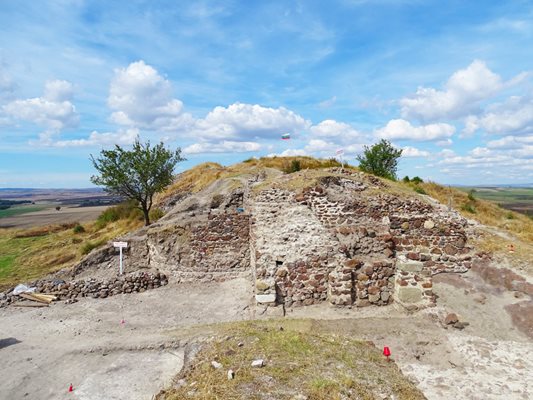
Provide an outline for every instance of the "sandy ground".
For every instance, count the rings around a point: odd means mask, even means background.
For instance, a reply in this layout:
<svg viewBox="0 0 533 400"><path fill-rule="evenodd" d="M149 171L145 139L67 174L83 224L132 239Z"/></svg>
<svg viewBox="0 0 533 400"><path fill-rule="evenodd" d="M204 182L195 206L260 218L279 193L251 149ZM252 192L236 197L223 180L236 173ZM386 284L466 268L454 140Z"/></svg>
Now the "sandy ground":
<svg viewBox="0 0 533 400"><path fill-rule="evenodd" d="M170 384L172 378L181 368L190 345L200 337L211 335L217 328L197 325L219 322L260 318L312 318L304 323L310 331L319 330L373 341L378 347L389 346L394 360L430 399L532 399L533 392L533 339L514 325L505 307L510 304L533 300L526 296L484 283L474 271L461 275L444 274L435 279L434 291L439 295L438 306L410 314L397 305L357 309L335 308L325 304L287 310L285 317L281 307L265 309L253 307L250 280L243 279L217 284L170 286L142 293L112 297L104 300L86 299L72 305L57 304L45 309L18 309L12 307L0 310L0 354L4 368L0 388L1 398L12 399L149 399L160 389ZM442 322L448 312L453 312L470 324L463 331L444 326ZM67 393L69 383L74 384L74 393Z"/></svg>
<svg viewBox="0 0 533 400"><path fill-rule="evenodd" d="M11 307L0 310L0 356L2 360L2 378L0 382L0 398L5 399L78 399L82 400L149 399L162 388L170 383L171 379L182 367L186 346L169 330L189 327L193 325L250 318L249 303L253 297L248 280L235 280L221 284L180 287L169 285L163 288L132 295L115 296L104 300L86 299L70 305L57 302L48 308L23 309ZM73 393L68 393L68 387L72 383L74 387Z"/></svg>
<svg viewBox="0 0 533 400"><path fill-rule="evenodd" d="M84 207L74 207L62 206L59 212L54 208L3 218L0 219L0 228L18 228L22 229L55 224L78 222L83 223L96 220L97 218L108 206Z"/></svg>

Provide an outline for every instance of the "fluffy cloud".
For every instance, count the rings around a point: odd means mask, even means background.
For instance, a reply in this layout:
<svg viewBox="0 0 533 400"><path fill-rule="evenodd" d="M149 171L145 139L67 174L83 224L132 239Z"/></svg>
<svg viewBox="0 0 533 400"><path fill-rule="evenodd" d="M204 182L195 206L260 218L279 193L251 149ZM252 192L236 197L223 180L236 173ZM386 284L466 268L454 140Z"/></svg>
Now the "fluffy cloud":
<svg viewBox="0 0 533 400"><path fill-rule="evenodd" d="M533 145L533 135L523 136L510 136L506 136L500 139L487 142L487 147L493 149L520 149L524 147L524 146Z"/></svg>
<svg viewBox="0 0 533 400"><path fill-rule="evenodd" d="M503 134L529 132L533 132L533 99L525 97L513 96L504 103L494 105L488 109L486 113L479 117L473 115L466 118L463 134L468 136L479 129L481 129L490 134Z"/></svg>
<svg viewBox="0 0 533 400"><path fill-rule="evenodd" d="M187 154L212 153L235 153L250 152L259 151L261 148L260 144L256 142L248 142L226 141L216 143L204 142L196 143L184 148L183 152Z"/></svg>
<svg viewBox="0 0 533 400"><path fill-rule="evenodd" d="M139 134L139 129L132 129L120 130L117 132L108 132L100 133L96 131L91 132L87 139L60 140L52 142L46 143L48 146L59 147L78 147L101 146L112 146L116 144L121 145L131 145Z"/></svg>
<svg viewBox="0 0 533 400"><path fill-rule="evenodd" d="M524 180L524 173L531 169L531 160L533 157L533 144L527 144L518 148L508 149L481 147L477 147L471 150L465 155L458 155L451 151L441 152L440 156L443 158L430 167L440 166L442 172L459 177L470 174L465 170L476 170L476 176L478 180L488 179L492 179L494 183L499 183L493 179L502 180Z"/></svg>
<svg viewBox="0 0 533 400"><path fill-rule="evenodd" d="M431 88L420 87L413 96L400 99L402 118L413 118L425 121L461 117L469 114L478 106L479 102L496 94L503 89L522 80L526 75L520 74L508 82L503 82L500 76L491 71L484 62L476 60L466 68L456 72L450 77L442 91Z"/></svg>
<svg viewBox="0 0 533 400"><path fill-rule="evenodd" d="M311 139L305 147L306 152L310 153L323 152L327 152L334 153L335 151L339 146L332 142L328 142L320 139Z"/></svg>
<svg viewBox="0 0 533 400"><path fill-rule="evenodd" d="M278 154L279 153L272 153L267 155L267 157L282 157L301 156L306 156L310 154L308 153L307 153L305 149L287 149L282 152Z"/></svg>
<svg viewBox="0 0 533 400"><path fill-rule="evenodd" d="M150 130L177 131L190 127L194 121L190 115L183 112L183 105L181 101L172 97L172 88L171 83L160 75L158 71L141 60L130 64L127 68L117 69L110 86L110 91L108 99L108 105L114 111L111 116L111 120L118 125Z"/></svg>
<svg viewBox="0 0 533 400"><path fill-rule="evenodd" d="M311 134L315 137L324 138L330 138L349 139L360 138L362 135L356 130L348 124L340 122L333 120L324 120L318 124L311 127L310 130Z"/></svg>
<svg viewBox="0 0 533 400"><path fill-rule="evenodd" d="M427 151L422 150L409 146L407 146L402 148L402 157L414 158L421 157L429 157L430 153Z"/></svg>
<svg viewBox="0 0 533 400"><path fill-rule="evenodd" d="M236 103L226 107L216 107L203 119L197 121L195 130L198 135L204 138L211 139L245 139L256 138L271 139L278 138L284 133L294 133L308 128L311 124L296 113L282 107L278 108L270 108L256 105Z"/></svg>
<svg viewBox="0 0 533 400"><path fill-rule="evenodd" d="M79 122L79 116L74 106L71 101L73 92L72 86L69 82L60 80L47 81L45 85L44 95L40 97L13 101L5 105L3 109L6 114L16 119L32 122L47 129L45 133L40 135L43 137L48 137L66 128L76 127Z"/></svg>
<svg viewBox="0 0 533 400"><path fill-rule="evenodd" d="M443 123L430 124L417 127L412 126L409 122L403 119L396 119L388 122L386 126L376 131L376 137L392 140L401 140L430 141L450 138L455 132L455 127L451 125Z"/></svg>

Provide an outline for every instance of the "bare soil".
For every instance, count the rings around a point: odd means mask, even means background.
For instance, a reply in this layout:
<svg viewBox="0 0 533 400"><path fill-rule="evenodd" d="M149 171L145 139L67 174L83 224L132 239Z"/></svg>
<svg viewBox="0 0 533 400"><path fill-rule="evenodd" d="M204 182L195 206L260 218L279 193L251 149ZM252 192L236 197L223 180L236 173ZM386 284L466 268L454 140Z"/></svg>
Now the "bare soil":
<svg viewBox="0 0 533 400"><path fill-rule="evenodd" d="M281 307L262 308L252 305L253 295L250 279L239 279L222 283L183 285L170 284L166 287L141 293L101 299L83 299L72 305L57 303L48 308L22 309L11 307L0 310L0 354L4 368L0 388L4 399L149 399L161 389L172 384L172 379L182 368L193 347L219 333L220 322L267 318L278 318L286 323L293 321L303 330L336 334L371 341L379 348L389 345L394 360L404 374L418 386L429 399L533 399L533 339L523 327L530 327L533 320L530 296L491 279L485 282L475 270L461 275L442 274L435 279L433 288L439 297L437 307L411 313L397 305L356 309L337 308L324 304L285 310ZM449 312L457 313L460 321L470 323L462 330L444 325L444 319ZM71 382L75 388L73 393L66 392Z"/></svg>
<svg viewBox="0 0 533 400"><path fill-rule="evenodd" d="M108 206L84 207L74 207L62 206L60 210L58 211L54 208L8 217L0 219L0 228L16 228L23 229L49 225L77 222L83 223L96 220L97 218Z"/></svg>

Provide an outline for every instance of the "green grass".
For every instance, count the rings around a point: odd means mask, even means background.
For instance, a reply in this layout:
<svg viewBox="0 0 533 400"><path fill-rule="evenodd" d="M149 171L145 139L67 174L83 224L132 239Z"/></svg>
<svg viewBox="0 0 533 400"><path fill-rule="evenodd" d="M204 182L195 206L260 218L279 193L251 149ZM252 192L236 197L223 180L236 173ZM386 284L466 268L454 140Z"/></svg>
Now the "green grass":
<svg viewBox="0 0 533 400"><path fill-rule="evenodd" d="M379 350L369 343L355 339L349 335L344 336L316 330L310 320L271 320L223 324L210 327L218 332L217 339L204 346L190 365L181 372L178 378L185 381L186 385L161 392L155 399L162 400L203 399L247 399L251 400L272 399L289 400L300 394L311 400L374 399L384 392L390 397L400 400L424 399L422 393L401 372L395 363L386 361ZM251 368L252 360L262 358L266 364L263 368ZM235 370L235 379L227 380L227 369ZM213 359L222 364L223 368L215 370L211 365Z"/></svg>
<svg viewBox="0 0 533 400"><path fill-rule="evenodd" d="M2 218L14 216L28 213L33 212L40 211L45 209L50 208L50 206L44 205L22 205L18 206L14 206L7 209L0 210L0 218Z"/></svg>
<svg viewBox="0 0 533 400"><path fill-rule="evenodd" d="M493 202L498 204L504 208L516 211L521 212L527 215L533 215L533 188L521 188L477 187L458 187L457 189L467 193L472 192L473 197Z"/></svg>
<svg viewBox="0 0 533 400"><path fill-rule="evenodd" d="M0 235L0 290L4 286L3 283L8 282L13 284L27 275L28 270L27 266L20 265L21 256L22 257L32 252L32 249L37 248L45 240L45 236L17 238L13 235Z"/></svg>

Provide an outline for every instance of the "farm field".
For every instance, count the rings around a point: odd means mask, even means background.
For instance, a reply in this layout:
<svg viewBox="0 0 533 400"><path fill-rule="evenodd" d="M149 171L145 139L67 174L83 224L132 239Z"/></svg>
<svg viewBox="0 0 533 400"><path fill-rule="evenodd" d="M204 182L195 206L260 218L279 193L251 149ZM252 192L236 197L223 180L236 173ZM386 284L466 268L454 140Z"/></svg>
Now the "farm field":
<svg viewBox="0 0 533 400"><path fill-rule="evenodd" d="M82 207L63 207L58 211L51 205L46 208L35 211L17 214L9 216L4 216L0 213L0 228L15 228L22 229L57 224L78 222L82 223L96 220L97 218L108 206ZM24 206L27 207L40 207L38 206ZM10 209L1 211L12 211Z"/></svg>
<svg viewBox="0 0 533 400"><path fill-rule="evenodd" d="M501 207L528 215L533 216L533 188L497 187L458 187L456 188L464 192L469 192L474 189L474 197L494 202L500 205Z"/></svg>
<svg viewBox="0 0 533 400"><path fill-rule="evenodd" d="M53 206L51 205L19 205L17 206L13 206L7 209L0 209L0 219L28 213L40 211Z"/></svg>

